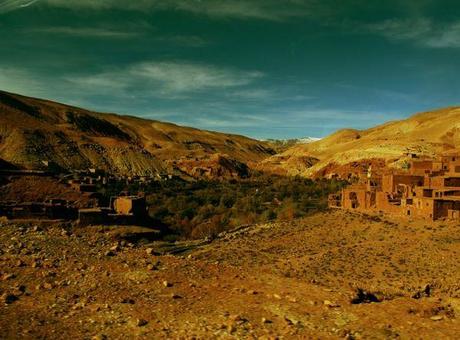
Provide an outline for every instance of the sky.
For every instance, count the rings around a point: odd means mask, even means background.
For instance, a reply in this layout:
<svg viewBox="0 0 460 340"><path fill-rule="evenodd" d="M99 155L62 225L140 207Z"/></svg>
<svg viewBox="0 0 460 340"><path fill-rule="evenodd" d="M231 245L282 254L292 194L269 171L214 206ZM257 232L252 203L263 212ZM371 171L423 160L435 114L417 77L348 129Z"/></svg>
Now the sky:
<svg viewBox="0 0 460 340"><path fill-rule="evenodd" d="M114 0L0 0L0 89L25 95L49 99L93 110L133 115L211 130L235 133L261 139L272 138L323 137L341 128L363 129L392 120L405 118L417 112L460 104L460 3L454 0Z"/></svg>

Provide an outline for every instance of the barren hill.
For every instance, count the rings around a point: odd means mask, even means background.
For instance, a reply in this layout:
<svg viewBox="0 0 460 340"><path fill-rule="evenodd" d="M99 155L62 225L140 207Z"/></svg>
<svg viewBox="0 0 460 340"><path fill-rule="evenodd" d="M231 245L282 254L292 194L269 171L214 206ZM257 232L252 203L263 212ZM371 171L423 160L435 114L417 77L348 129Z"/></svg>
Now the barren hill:
<svg viewBox="0 0 460 340"><path fill-rule="evenodd" d="M294 175L312 176L319 173L323 175L343 171L358 166L360 162L379 164L384 163L391 167L399 167L403 165L409 154L415 154L421 156L432 156L443 153L453 151L460 147L460 107L452 107L429 112L419 113L405 120L391 122L366 130L342 129L325 138L313 143L296 145L281 154L269 158L261 162L262 168ZM308 166L309 162L314 166Z"/></svg>
<svg viewBox="0 0 460 340"><path fill-rule="evenodd" d="M155 174L173 166L175 161L194 160L204 160L221 155L238 162L246 163L257 162L273 154L273 150L264 143L241 136L200 130L157 121L148 120L135 117L93 112L78 108L45 100L31 98L0 91L0 163L27 169L36 169L41 167L43 161L51 162L64 169L84 169L90 167L104 169L117 174L142 175Z"/></svg>

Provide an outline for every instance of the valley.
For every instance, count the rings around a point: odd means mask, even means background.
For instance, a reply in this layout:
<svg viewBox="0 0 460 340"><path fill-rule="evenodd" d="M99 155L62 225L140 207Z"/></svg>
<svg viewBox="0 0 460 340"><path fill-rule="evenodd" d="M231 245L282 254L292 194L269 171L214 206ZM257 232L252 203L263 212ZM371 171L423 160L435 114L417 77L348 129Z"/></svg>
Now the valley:
<svg viewBox="0 0 460 340"><path fill-rule="evenodd" d="M344 195L349 191L363 192L362 181L386 181L400 171L399 180L415 177L439 178L457 171L453 156L458 148L455 124L459 110L446 108L443 115L426 113L364 131L343 130L322 139L289 145L206 131L125 116L96 113L56 103L1 92L0 201L0 337L15 339L60 338L116 339L121 338L265 338L269 339L314 338L378 339L399 338L455 338L460 331L460 295L458 259L458 221L442 218L435 221L414 216L404 218L377 210L327 208L337 192L344 194L338 206L356 206L357 199ZM401 193L396 181L388 203ZM441 161L426 161L435 154ZM432 124L438 132L428 133Z"/></svg>
<svg viewBox="0 0 460 340"><path fill-rule="evenodd" d="M410 0L369 1L265 0L0 0L0 340L128 340L133 339L212 340L381 339L460 340L460 1Z"/></svg>

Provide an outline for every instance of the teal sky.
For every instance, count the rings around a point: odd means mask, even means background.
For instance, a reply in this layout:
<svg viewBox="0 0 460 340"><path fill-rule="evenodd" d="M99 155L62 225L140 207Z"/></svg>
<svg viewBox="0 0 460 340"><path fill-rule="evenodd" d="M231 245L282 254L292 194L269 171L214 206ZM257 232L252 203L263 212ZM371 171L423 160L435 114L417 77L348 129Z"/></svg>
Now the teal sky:
<svg viewBox="0 0 460 340"><path fill-rule="evenodd" d="M207 129L237 133L259 138L322 137L342 127L365 128L390 120L403 118L419 111L460 104L460 5L458 1L426 0L245 0L4 0L0 0L0 89L59 101L100 111L129 114Z"/></svg>

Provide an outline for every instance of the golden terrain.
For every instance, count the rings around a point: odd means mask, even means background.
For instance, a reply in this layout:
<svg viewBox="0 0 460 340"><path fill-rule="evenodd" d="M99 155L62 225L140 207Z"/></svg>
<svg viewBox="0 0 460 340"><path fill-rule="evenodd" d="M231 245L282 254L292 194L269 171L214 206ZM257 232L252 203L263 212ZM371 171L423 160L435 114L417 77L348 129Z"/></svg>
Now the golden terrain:
<svg viewBox="0 0 460 340"><path fill-rule="evenodd" d="M340 172L348 172L343 167L349 166L356 162L373 160L375 162L382 162L390 167L398 168L408 159L407 154L415 154L432 158L446 152L458 151L460 147L460 107L453 107L416 114L409 118L404 120L390 122L365 130L342 129L319 141L307 144L298 144L279 154L268 158L262 161L259 167L269 171L292 175L300 175L309 177L319 174L323 175Z"/></svg>
<svg viewBox="0 0 460 340"><path fill-rule="evenodd" d="M454 107L419 113L405 120L389 122L366 130L342 129L318 141L306 144L294 144L285 150L275 143L259 141L242 136L208 131L130 116L94 112L58 103L0 91L0 168L14 167L35 169L43 167L42 161L48 161L65 171L79 169L96 168L124 176L146 175L151 176L161 173L175 173L187 178L211 177L216 178L243 177L247 176L247 168L285 175L298 175L308 177L319 177L338 174L345 178L358 166L378 165L377 167L401 168L413 153L419 156L435 157L443 153L460 150L460 107Z"/></svg>
<svg viewBox="0 0 460 340"><path fill-rule="evenodd" d="M200 162L200 167L222 166L222 173L239 169L225 169L226 165L238 167L240 163L250 164L261 160L275 153L266 143L237 135L207 131L129 116L94 112L41 99L32 98L0 91L0 169L9 165L29 169L42 168L42 161L48 161L64 170L95 168L125 176L146 175L175 171L189 173L197 164L188 165L187 162Z"/></svg>
<svg viewBox="0 0 460 340"><path fill-rule="evenodd" d="M142 229L92 227L79 229L64 226L40 226L2 223L0 237L0 294L2 298L0 309L0 338L112 339L135 338L223 338L376 338L456 339L460 333L460 269L458 263L460 248L459 225L450 223L416 220L398 221L388 217L361 215L334 210L315 214L303 219L284 223L248 226L220 235L217 239L169 244L164 242L138 241L149 237Z"/></svg>

